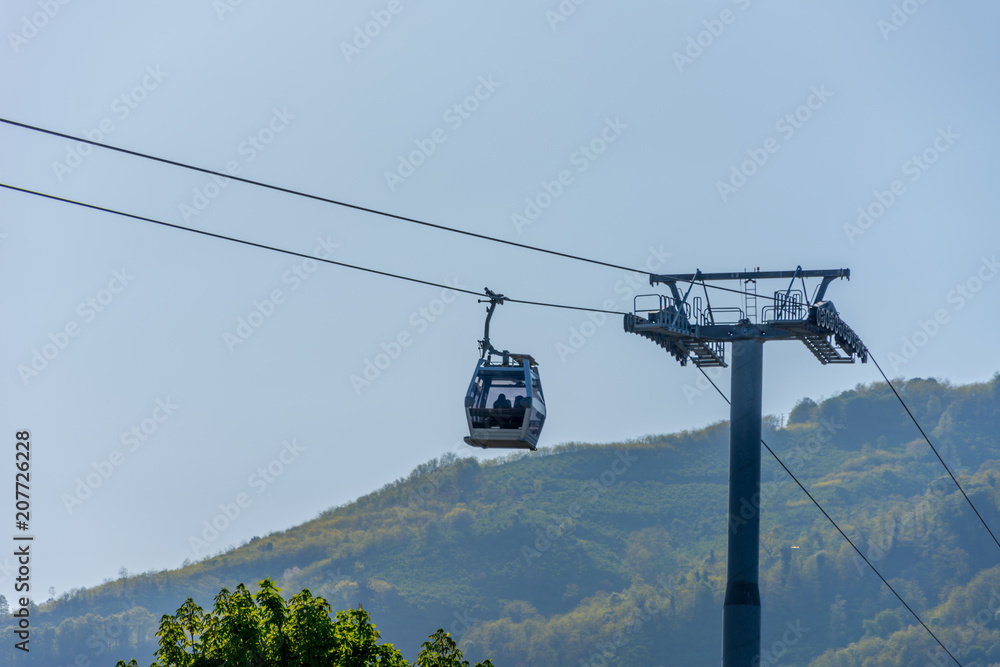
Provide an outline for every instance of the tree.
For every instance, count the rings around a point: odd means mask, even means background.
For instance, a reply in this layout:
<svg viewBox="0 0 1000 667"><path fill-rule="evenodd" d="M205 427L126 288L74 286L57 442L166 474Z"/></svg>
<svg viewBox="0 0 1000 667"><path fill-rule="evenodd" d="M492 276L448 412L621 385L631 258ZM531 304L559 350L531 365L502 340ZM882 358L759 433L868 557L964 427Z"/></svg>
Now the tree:
<svg viewBox="0 0 1000 667"><path fill-rule="evenodd" d="M379 643L380 635L364 610L337 611L335 620L330 617L331 606L323 598L314 597L306 588L285 602L273 580L265 579L259 583L260 590L254 596L240 583L232 594L224 587L216 597L214 608L206 613L189 597L175 614L162 616L158 633L159 645L153 667L213 667L220 665L267 667L311 667L325 665L341 667L410 667L399 651L387 643ZM421 667L469 667L455 643L443 629L439 629L424 645L416 663ZM140 667L134 659L126 663L120 660L115 667ZM494 667L488 659L475 667Z"/></svg>
<svg viewBox="0 0 1000 667"><path fill-rule="evenodd" d="M442 629L438 629L434 634L429 637L430 641L424 643L420 654L417 660L417 667L469 667L469 662L462 659L463 655L450 635ZM490 659L478 664L474 667L494 667Z"/></svg>

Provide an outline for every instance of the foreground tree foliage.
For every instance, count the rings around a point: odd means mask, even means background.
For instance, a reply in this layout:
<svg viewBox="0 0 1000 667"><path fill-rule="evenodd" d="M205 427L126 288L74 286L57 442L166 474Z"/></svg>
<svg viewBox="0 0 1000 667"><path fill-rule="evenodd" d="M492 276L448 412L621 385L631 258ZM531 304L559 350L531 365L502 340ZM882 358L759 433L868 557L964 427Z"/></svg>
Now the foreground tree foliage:
<svg viewBox="0 0 1000 667"><path fill-rule="evenodd" d="M273 581L267 578L260 582L260 589L254 596L240 583L232 594L224 587L216 597L214 609L206 613L189 597L173 616L163 615L158 633L159 645L153 667L321 667L409 667L400 652L389 643L379 643L380 636L365 610L338 611L334 620L330 617L331 606L323 598L315 597L306 589L286 601ZM457 645L443 629L439 629L424 644L417 660L418 667L469 667ZM115 667L140 667L133 658L127 663L120 660ZM494 667L487 659L474 667Z"/></svg>

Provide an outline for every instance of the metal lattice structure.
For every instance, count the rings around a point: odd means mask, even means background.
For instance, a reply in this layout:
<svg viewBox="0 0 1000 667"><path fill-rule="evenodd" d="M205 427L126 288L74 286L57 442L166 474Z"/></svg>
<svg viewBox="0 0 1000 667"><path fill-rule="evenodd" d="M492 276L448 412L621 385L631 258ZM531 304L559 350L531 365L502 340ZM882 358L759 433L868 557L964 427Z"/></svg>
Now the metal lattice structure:
<svg viewBox="0 0 1000 667"><path fill-rule="evenodd" d="M806 271L799 267L792 271L759 271L730 273L650 275L650 285L665 284L672 295L652 294L635 296L632 313L624 315L624 330L645 337L664 349L684 366L690 359L697 367L727 367L725 343L733 344L731 387L729 529L726 591L723 612L723 667L749 667L760 663L761 606L758 588L762 380L763 343L772 340L800 340L822 364L854 363L855 359L867 362L867 350L860 338L840 317L834 305L824 297L832 280L851 277L848 269ZM707 281L740 281L742 306L712 307L707 288ZM775 291L769 303L758 310L758 280L790 279L787 289ZM806 278L822 278L813 295L807 299ZM700 283L705 295L691 298L691 291ZM683 296L677 283L688 283ZM794 289L796 280L801 281L801 290Z"/></svg>
<svg viewBox="0 0 1000 667"><path fill-rule="evenodd" d="M634 297L633 312L625 316L624 325L626 331L640 335L658 344L683 365L690 359L699 367L726 367L724 343L745 338L759 338L763 340L801 340L821 363L853 363L856 356L866 363L868 354L860 338L840 317L832 302L824 300L827 287L834 279L851 277L849 269L805 271L800 267L793 271L762 271L730 273L650 275L650 284L666 284L673 295L647 294ZM706 281L741 281L744 285L743 307L713 307L708 296ZM773 292L772 302L758 311L756 285L758 280L791 279L788 289ZM812 298L807 301L804 279L816 277L823 278ZM700 295L689 299L692 290L698 283L704 288L704 303ZM690 283L682 297L677 282ZM802 280L802 290L794 289L795 279Z"/></svg>

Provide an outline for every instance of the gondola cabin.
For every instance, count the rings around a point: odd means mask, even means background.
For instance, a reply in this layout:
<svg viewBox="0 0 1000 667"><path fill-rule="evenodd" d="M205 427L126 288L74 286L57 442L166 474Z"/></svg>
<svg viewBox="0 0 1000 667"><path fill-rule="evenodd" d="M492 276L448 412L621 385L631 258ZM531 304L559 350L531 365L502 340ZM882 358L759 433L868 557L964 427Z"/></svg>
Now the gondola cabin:
<svg viewBox="0 0 1000 667"><path fill-rule="evenodd" d="M535 451L544 422L546 411L536 363L530 356L510 354L511 364L491 364L489 359L479 359L465 399L465 406L471 436L463 438L467 444L483 448L527 449Z"/></svg>

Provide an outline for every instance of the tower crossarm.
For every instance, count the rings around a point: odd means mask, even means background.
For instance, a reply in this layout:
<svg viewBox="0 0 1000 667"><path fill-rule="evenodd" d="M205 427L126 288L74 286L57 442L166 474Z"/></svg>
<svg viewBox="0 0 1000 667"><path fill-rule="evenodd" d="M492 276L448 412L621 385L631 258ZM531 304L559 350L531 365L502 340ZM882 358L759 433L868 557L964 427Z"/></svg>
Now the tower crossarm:
<svg viewBox="0 0 1000 667"><path fill-rule="evenodd" d="M806 278L818 277L831 280L838 278L850 278L850 269L830 269L826 270L758 271L710 273L699 272L691 274L650 274L650 284L655 285L661 283L701 281L742 280L756 280Z"/></svg>

